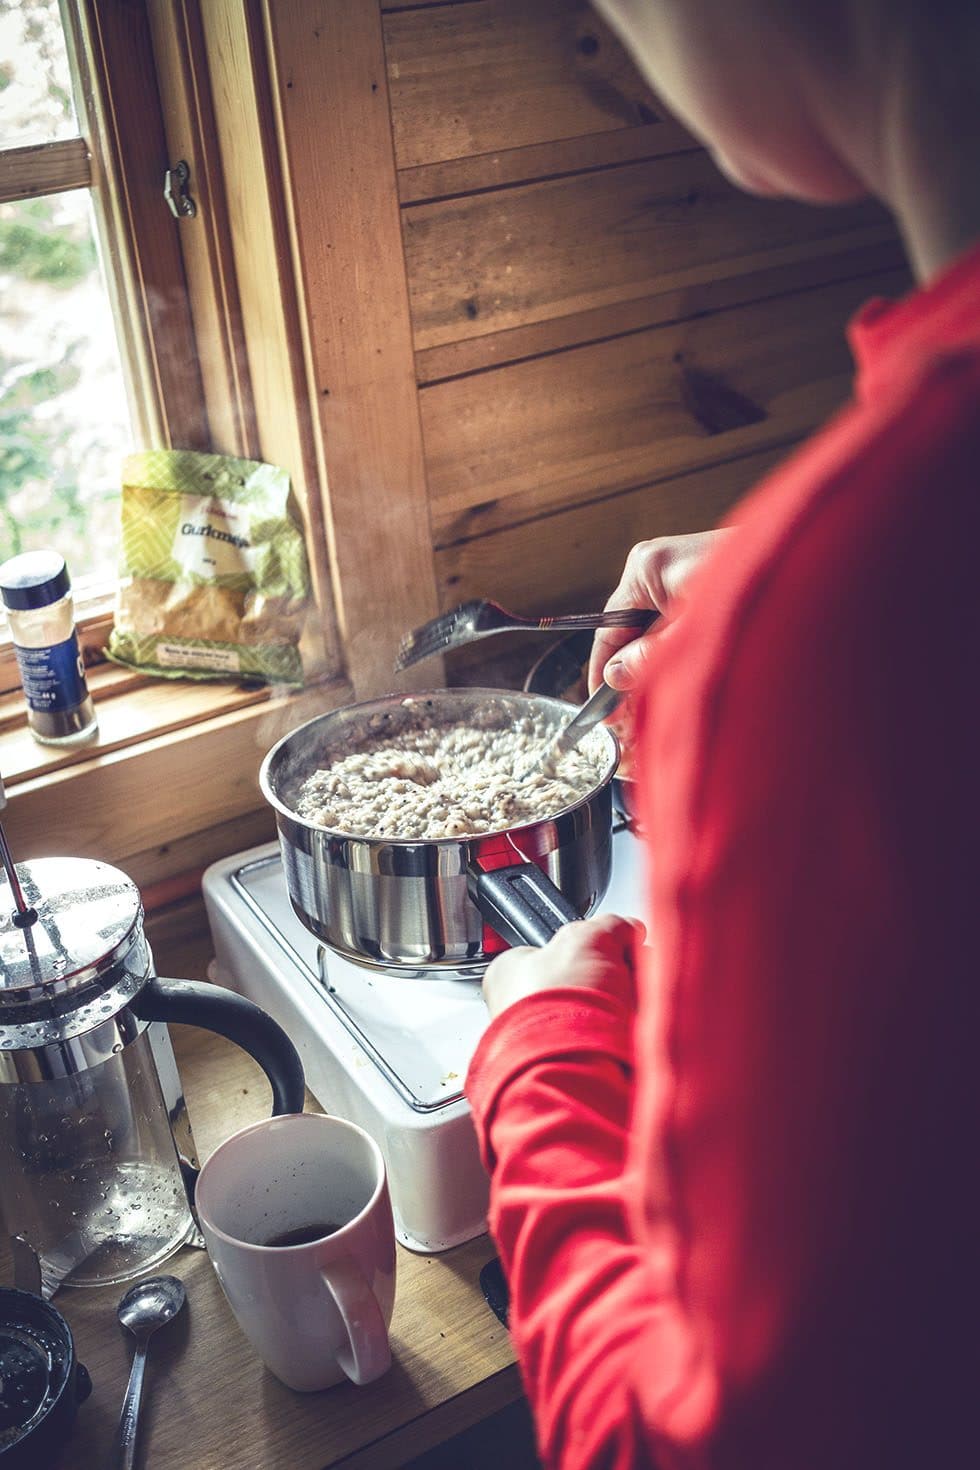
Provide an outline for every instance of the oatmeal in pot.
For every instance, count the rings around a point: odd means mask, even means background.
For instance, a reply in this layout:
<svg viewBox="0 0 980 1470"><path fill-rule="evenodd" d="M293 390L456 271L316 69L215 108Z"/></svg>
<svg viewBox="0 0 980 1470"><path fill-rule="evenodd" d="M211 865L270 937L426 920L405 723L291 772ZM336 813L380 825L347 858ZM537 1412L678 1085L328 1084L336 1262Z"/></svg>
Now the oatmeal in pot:
<svg viewBox="0 0 980 1470"><path fill-rule="evenodd" d="M560 756L549 769L519 780L556 730L553 720L540 713L519 713L503 724L486 723L477 717L466 721L439 721L423 703L413 712L411 699L404 701L410 713L395 732L366 733L353 750L326 753L300 783L291 804L299 816L326 828L369 838L428 840L476 836L550 818L591 793L603 778L608 762L608 748L600 732L591 732L577 748Z"/></svg>

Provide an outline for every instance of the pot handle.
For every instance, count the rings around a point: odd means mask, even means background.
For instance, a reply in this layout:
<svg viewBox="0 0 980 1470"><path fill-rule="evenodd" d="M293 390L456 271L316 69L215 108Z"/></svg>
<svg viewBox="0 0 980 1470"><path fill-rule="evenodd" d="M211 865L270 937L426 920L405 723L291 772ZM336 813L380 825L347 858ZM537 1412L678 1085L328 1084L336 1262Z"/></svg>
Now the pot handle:
<svg viewBox="0 0 980 1470"><path fill-rule="evenodd" d="M264 1071L272 1087L272 1116L303 1112L305 1101L305 1080L302 1062L296 1048L283 1029L263 1010L242 996L211 984L153 976L132 1001L131 1008L142 1020L186 1024L211 1030L235 1043L252 1056Z"/></svg>
<svg viewBox="0 0 980 1470"><path fill-rule="evenodd" d="M509 944L543 946L566 924L582 917L541 869L528 862L486 871L471 867L468 878L469 893L487 923Z"/></svg>

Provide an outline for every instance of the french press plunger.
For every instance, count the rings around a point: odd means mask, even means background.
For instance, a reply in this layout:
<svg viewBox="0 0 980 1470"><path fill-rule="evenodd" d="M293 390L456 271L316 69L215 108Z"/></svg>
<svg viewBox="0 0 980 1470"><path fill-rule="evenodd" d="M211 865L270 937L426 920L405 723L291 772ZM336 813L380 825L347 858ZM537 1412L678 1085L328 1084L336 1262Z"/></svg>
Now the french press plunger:
<svg viewBox="0 0 980 1470"><path fill-rule="evenodd" d="M121 870L90 859L47 858L14 865L0 826L0 852L10 889L0 888L0 1221L9 1236L26 1241L39 1258L44 1292L49 1296L60 1284L95 1285L123 1281L148 1270L197 1237L192 1198L198 1163L167 1022L201 1025L236 1041L260 1063L272 1084L274 1114L303 1111L304 1081L300 1058L286 1034L262 1009L234 994L209 985L157 977L143 927L143 909L137 888ZM14 905L3 913L5 891Z"/></svg>

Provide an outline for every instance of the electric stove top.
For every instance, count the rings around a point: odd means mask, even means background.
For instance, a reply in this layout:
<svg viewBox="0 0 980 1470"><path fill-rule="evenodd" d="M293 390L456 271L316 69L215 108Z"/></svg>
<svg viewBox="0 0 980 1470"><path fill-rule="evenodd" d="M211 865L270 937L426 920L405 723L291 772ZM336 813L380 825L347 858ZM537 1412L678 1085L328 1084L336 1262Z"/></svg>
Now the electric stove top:
<svg viewBox="0 0 980 1470"><path fill-rule="evenodd" d="M324 1109L358 1123L375 1138L386 1157L397 1235L408 1248L428 1253L447 1249L486 1230L487 1186L463 1089L467 1067L488 1020L477 979L427 970L366 968L324 949L294 915L288 896L277 843L245 851L210 867L204 875L204 895L216 951L211 977L258 1003L284 1027L302 1056L309 1088ZM614 829L612 877L608 892L596 911L638 916L643 912L643 851L637 836L625 820Z"/></svg>

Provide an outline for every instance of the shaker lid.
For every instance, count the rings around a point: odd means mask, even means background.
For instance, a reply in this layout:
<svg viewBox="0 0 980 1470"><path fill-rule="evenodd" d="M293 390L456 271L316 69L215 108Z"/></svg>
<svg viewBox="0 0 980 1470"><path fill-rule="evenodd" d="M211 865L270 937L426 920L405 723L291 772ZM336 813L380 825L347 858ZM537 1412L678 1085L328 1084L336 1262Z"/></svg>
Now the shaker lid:
<svg viewBox="0 0 980 1470"><path fill-rule="evenodd" d="M138 889L122 871L96 860L72 858L45 858L16 865L25 901L38 914L35 921L24 925L16 913L9 885L0 872L0 1027L6 1020L15 1021L18 1008L36 1005L38 1001L81 991L91 992L93 985L111 984L115 965L142 934L142 907Z"/></svg>
<svg viewBox="0 0 980 1470"><path fill-rule="evenodd" d="M0 568L0 593L6 606L15 610L27 610L43 607L64 597L70 589L70 580L64 557L52 550L41 550L22 553L5 561Z"/></svg>

